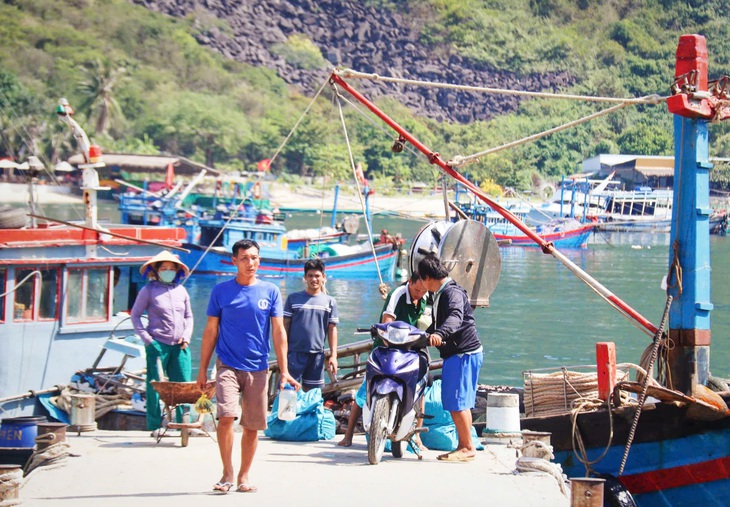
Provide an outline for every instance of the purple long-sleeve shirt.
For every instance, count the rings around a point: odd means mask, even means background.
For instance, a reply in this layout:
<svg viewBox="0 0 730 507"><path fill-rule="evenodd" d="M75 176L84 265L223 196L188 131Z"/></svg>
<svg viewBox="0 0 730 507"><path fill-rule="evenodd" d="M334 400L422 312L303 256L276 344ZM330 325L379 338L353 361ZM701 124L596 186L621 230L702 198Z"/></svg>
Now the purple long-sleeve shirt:
<svg viewBox="0 0 730 507"><path fill-rule="evenodd" d="M180 284L166 284L156 281L152 281L140 290L131 311L131 319L136 332L147 346L155 340L168 345L179 344L183 342L189 343L193 332L193 318L188 291ZM141 315L146 311L148 318L148 326L144 326L141 320Z"/></svg>

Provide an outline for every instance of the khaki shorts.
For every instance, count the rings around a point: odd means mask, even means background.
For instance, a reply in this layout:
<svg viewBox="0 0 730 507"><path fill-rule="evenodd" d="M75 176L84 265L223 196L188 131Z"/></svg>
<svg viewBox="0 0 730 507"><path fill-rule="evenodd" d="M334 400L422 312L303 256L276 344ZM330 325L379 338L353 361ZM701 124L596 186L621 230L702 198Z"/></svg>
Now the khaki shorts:
<svg viewBox="0 0 730 507"><path fill-rule="evenodd" d="M268 370L249 372L228 367L217 360L216 365L217 369L216 384L217 417L237 417L239 404L241 408L241 419L240 423L244 428L254 430L263 430L267 428L266 420L268 404L267 390L268 386Z"/></svg>

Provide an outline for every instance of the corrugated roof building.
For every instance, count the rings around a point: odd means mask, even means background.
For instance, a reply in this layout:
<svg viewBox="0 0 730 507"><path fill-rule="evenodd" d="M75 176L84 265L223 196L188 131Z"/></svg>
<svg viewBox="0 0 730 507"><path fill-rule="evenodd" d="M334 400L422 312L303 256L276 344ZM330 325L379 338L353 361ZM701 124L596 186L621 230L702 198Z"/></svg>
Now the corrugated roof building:
<svg viewBox="0 0 730 507"><path fill-rule="evenodd" d="M616 172L614 179L619 179L629 188L640 186L646 186L657 189L666 188L673 188L674 168L674 156L615 155L609 155L603 154L585 160L582 164L583 173L592 173L598 178L604 178L614 171Z"/></svg>
<svg viewBox="0 0 730 507"><path fill-rule="evenodd" d="M168 164L173 164L175 174L187 176L196 175L204 168L210 176L220 176L220 172L203 164L201 164L180 156L147 155L104 153L103 160L108 168L117 168L127 172L150 173L165 173L167 169ZM82 154L78 153L68 159L69 163L76 166L84 162Z"/></svg>

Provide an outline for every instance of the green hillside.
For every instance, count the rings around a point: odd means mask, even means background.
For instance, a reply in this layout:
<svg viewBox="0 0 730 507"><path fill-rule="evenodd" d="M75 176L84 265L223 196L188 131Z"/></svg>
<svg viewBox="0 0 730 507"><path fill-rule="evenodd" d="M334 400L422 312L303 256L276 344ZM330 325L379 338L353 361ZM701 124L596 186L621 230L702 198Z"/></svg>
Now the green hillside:
<svg viewBox="0 0 730 507"><path fill-rule="evenodd" d="M230 60L199 44L194 36L207 30L230 31L230 24L203 11L183 19L169 18L123 0L6 0L0 4L0 129L3 152L20 160L35 152L50 164L73 154L76 146L53 115L58 97L67 97L93 141L109 152L150 153L166 152L182 155L223 170L253 170L259 160L272 157L311 100L280 79L275 71ZM382 9L405 13L420 29L420 41L436 54L460 56L523 75L568 70L576 85L560 92L611 97L667 96L673 77L674 54L680 34L699 33L707 36L711 79L730 73L730 16L720 0L417 0L368 0ZM672 154L672 119L664 105L634 107L531 143L483 158L466 169L474 180L528 189L540 179L554 179L577 171L582 160L600 153ZM536 133L604 109L607 105L561 100L524 100L516 113L469 125L416 118L392 97L379 103L420 139L447 158L482 151ZM327 90L282 150L271 170L280 175L325 174L345 180L351 173L338 115ZM363 160L367 175L384 189L416 180L431 181L439 173L423 159L405 151L399 155L391 153L392 136L349 108L347 121L356 160ZM305 63L327 69L316 48L299 37L280 50ZM712 124L712 156L730 157L730 131L725 124ZM715 171L715 179L723 179L722 171Z"/></svg>

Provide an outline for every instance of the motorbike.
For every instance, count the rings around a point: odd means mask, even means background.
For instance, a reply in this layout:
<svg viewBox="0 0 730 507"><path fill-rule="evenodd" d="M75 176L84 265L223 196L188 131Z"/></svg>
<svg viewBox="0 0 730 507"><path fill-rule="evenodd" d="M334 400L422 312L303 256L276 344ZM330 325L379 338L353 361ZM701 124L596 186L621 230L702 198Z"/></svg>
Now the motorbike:
<svg viewBox="0 0 730 507"><path fill-rule="evenodd" d="M375 324L371 329L371 335L381 337L385 345L374 349L369 355L366 370L367 400L363 409L363 425L368 437L368 459L370 464L377 465L383 456L387 440L391 440L391 451L394 458L402 458L405 445L410 447L420 460L422 455L414 440L415 434L429 429L416 427L418 419L424 418L421 401L427 388L431 383L431 377L429 373L428 334L405 322L395 321L384 324Z"/></svg>

